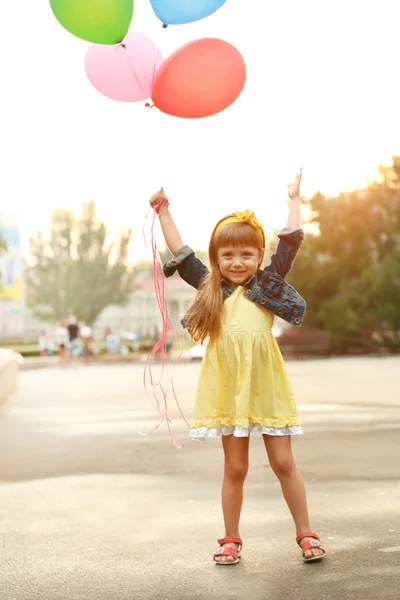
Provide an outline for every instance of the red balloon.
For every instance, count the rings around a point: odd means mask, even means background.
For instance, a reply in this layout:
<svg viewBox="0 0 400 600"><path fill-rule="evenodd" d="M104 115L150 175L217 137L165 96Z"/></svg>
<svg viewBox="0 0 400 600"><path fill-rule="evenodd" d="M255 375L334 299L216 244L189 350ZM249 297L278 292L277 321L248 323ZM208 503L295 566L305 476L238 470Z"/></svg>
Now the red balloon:
<svg viewBox="0 0 400 600"><path fill-rule="evenodd" d="M224 110L236 100L244 88L246 77L246 67L242 56L236 48L223 40L211 38L205 38L189 42L173 53L160 67L155 78L152 90L152 98L154 105L166 114L186 118L200 118L213 115Z"/></svg>

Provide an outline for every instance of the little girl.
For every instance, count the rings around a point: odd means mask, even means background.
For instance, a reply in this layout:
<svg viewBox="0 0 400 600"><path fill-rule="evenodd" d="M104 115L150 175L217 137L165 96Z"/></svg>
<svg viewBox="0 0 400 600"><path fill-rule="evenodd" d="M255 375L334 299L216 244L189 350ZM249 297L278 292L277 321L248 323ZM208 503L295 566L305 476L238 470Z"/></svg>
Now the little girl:
<svg viewBox="0 0 400 600"><path fill-rule="evenodd" d="M288 187L290 206L287 226L278 235L280 240L270 265L261 270L265 251L265 238L262 226L251 211L233 213L218 222L212 233L209 246L210 271L195 256L193 250L184 244L169 211L169 204L162 189L151 198L150 204L158 213L166 244L175 257L164 266L165 276L170 276L177 270L183 279L199 291L183 322L194 341L209 341L202 364L190 437L196 439L221 437L225 461L222 489L222 504L225 527L225 536L217 541L219 546L213 557L218 565L233 565L239 563L242 544L239 532L239 523L243 499L243 486L248 470L249 435L262 435L271 467L278 478L296 527L296 542L300 545L304 561L321 560L325 555L319 536L311 530L304 484L296 465L291 446L291 436L303 433L292 390L278 345L271 332L275 314L294 325L300 325L305 311L305 302L292 286L283 281L291 268L304 236L300 223L300 171Z"/></svg>

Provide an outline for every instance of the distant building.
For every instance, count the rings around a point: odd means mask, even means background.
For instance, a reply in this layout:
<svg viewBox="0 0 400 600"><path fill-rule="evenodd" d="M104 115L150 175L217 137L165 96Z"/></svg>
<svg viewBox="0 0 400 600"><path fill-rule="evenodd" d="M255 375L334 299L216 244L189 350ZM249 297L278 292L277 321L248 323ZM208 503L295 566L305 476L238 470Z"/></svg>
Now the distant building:
<svg viewBox="0 0 400 600"><path fill-rule="evenodd" d="M0 251L0 339L10 339L17 336L22 337L25 325L24 321L25 311L25 306L23 272L23 261L20 246L20 237L18 211L10 208L2 208L0 211L0 239L6 244L6 250Z"/></svg>
<svg viewBox="0 0 400 600"><path fill-rule="evenodd" d="M115 331L140 331L143 335L152 334L157 327L159 331L162 324L160 312L156 299L152 277L142 275L135 279L133 291L128 305L123 307L115 306L110 306L103 311L93 326L94 335L99 336L108 327ZM180 321L189 307L195 295L195 290L181 279L178 275L164 280L166 298L170 320L178 336L183 338L187 335L181 326Z"/></svg>

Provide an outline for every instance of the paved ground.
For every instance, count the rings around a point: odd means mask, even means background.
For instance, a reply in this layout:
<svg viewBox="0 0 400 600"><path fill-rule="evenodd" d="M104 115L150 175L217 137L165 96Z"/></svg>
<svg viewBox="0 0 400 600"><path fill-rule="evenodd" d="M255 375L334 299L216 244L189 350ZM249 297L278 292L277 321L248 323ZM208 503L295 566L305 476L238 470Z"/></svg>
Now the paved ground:
<svg viewBox="0 0 400 600"><path fill-rule="evenodd" d="M0 409L0 532L1 547L0 597L5 600L179 600L226 599L279 600L306 599L371 600L400 600L400 485L399 481L400 393L400 358L287 362L307 434L294 440L297 460L306 482L313 525L322 534L330 556L323 564L304 565L294 541L293 525L259 439L251 440L251 469L247 484L242 529L245 544L242 563L232 568L217 567L210 561L216 538L223 532L219 499L222 459L219 441L187 442L185 425L174 416L173 425L176 438L186 445L179 451L170 442L164 425L153 436L141 436L136 429L147 431L157 422L142 390L142 366L100 366L28 371L21 374L19 392ZM190 419L198 364L178 365L173 377L186 414Z"/></svg>

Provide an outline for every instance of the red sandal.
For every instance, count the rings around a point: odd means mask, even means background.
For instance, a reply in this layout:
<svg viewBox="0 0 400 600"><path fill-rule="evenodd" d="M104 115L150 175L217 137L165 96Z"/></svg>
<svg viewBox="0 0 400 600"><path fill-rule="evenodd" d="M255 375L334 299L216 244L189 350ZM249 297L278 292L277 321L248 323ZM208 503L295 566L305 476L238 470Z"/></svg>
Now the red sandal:
<svg viewBox="0 0 400 600"><path fill-rule="evenodd" d="M303 555L303 560L306 562L314 561L323 559L326 553L320 541L320 537L316 534L312 532L306 532L297 536L296 539L297 544L301 547ZM309 557L305 557L305 550L311 550L314 548L320 548L323 552L323 554ZM312 540L308 540L303 544L300 543L302 539L307 537L313 538Z"/></svg>
<svg viewBox="0 0 400 600"><path fill-rule="evenodd" d="M219 545L219 549L214 553L213 558L217 565L234 565L240 563L240 553L242 549L242 539L235 537L227 537L216 540ZM232 561L217 561L216 558L220 556L231 556L235 559ZM233 548L223 546L227 543L237 543L239 546L237 551Z"/></svg>

